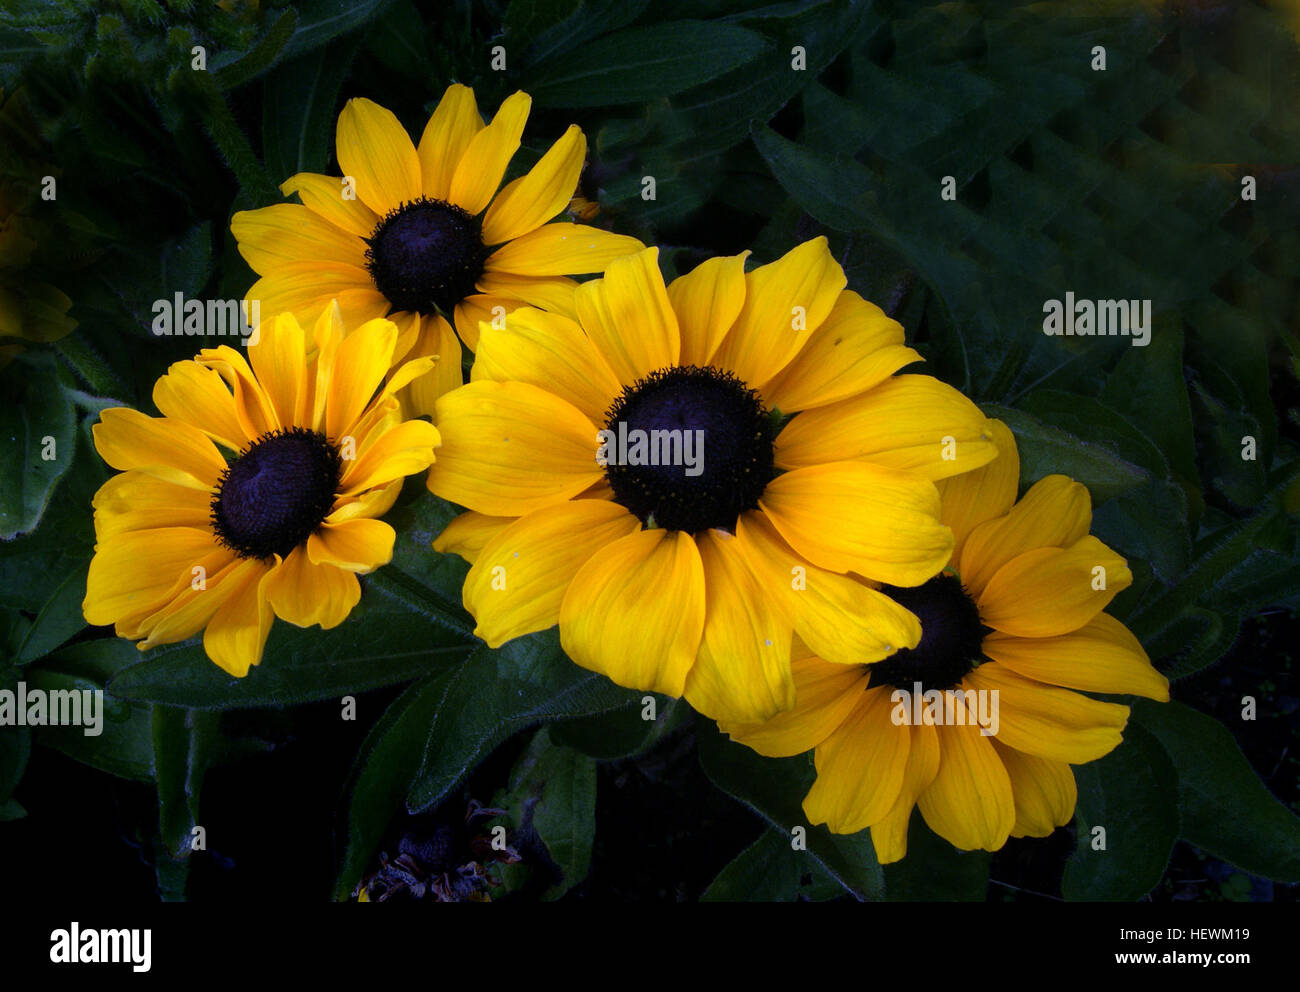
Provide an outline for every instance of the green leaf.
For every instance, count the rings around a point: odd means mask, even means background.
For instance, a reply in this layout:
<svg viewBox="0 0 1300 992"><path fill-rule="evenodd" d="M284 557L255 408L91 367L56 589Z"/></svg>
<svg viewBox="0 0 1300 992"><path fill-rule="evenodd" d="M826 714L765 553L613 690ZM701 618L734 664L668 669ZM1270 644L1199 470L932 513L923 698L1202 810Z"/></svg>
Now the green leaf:
<svg viewBox="0 0 1300 992"><path fill-rule="evenodd" d="M689 719L689 706L681 700L652 694L643 694L630 700L627 706L592 716L563 721L550 727L550 736L555 743L574 748L598 760L614 760L643 754ZM656 718L652 720L645 719L646 710L645 695L650 695L654 702Z"/></svg>
<svg viewBox="0 0 1300 992"><path fill-rule="evenodd" d="M63 387L71 385L71 377L49 352L25 352L0 373L0 391L6 395L6 402L0 406L0 443L3 447L3 467L0 471L0 540L7 541L36 527L51 497L55 486L71 466L75 452L76 415Z"/></svg>
<svg viewBox="0 0 1300 992"><path fill-rule="evenodd" d="M1218 386L1232 398L1223 400L1200 381L1193 381L1192 394L1196 404L1201 456L1210 485L1237 506L1249 509L1260 501L1266 487L1267 450L1263 450L1264 426L1245 408L1245 402L1235 384L1225 376L1219 376ZM1242 457L1249 447L1254 449L1253 458Z"/></svg>
<svg viewBox="0 0 1300 992"><path fill-rule="evenodd" d="M1177 702L1161 704L1141 699L1134 707L1135 720L1160 741L1177 771L1181 818L1181 836L1199 848L1250 873L1288 883L1300 882L1300 819L1269 792L1222 723Z"/></svg>
<svg viewBox="0 0 1300 992"><path fill-rule="evenodd" d="M348 831L346 848L335 888L335 899L346 900L351 896L378 848L393 816L398 810L423 759L429 726L434 720L456 672L446 669L409 686L384 712L363 741L349 779Z"/></svg>
<svg viewBox="0 0 1300 992"><path fill-rule="evenodd" d="M681 20L625 29L583 46L579 51L537 68L525 86L539 105L561 107L589 107L638 102L669 96L719 76L758 57L771 43L759 33L736 26L715 22Z"/></svg>
<svg viewBox="0 0 1300 992"><path fill-rule="evenodd" d="M6 726L0 734L0 805L9 800L24 775L30 755L31 741L31 728L24 726ZM0 690L16 691L18 678L15 672L0 670Z"/></svg>
<svg viewBox="0 0 1300 992"><path fill-rule="evenodd" d="M438 804L481 758L518 730L536 722L581 717L626 706L630 694L601 675L575 666L561 651L555 629L511 640L498 651L480 645L458 668L443 703L429 729L425 758L408 795L408 806L416 812Z"/></svg>
<svg viewBox="0 0 1300 992"><path fill-rule="evenodd" d="M846 154L832 155L813 150L782 137L763 123L752 128L753 140L778 182L802 208L817 220L833 230L847 231L870 230L873 226L867 195L874 181L866 169Z"/></svg>
<svg viewBox="0 0 1300 992"><path fill-rule="evenodd" d="M1191 607L1187 612L1176 618L1157 634L1146 641L1145 646L1150 656L1167 663L1161 666L1162 671L1171 681L1194 674L1216 661L1229 649L1239 633L1239 624L1228 624L1218 611Z"/></svg>
<svg viewBox="0 0 1300 992"><path fill-rule="evenodd" d="M1126 622L1155 658L1180 656L1171 677L1180 677L1197 671L1216 660L1233 642L1243 617L1275 602L1283 602L1296 593L1293 555L1288 552L1292 528L1284 514L1271 507L1255 515L1220 528L1196 543L1190 567L1174 586L1144 598ZM1280 474L1272 493L1280 494L1293 476L1289 471Z"/></svg>
<svg viewBox="0 0 1300 992"><path fill-rule="evenodd" d="M86 622L82 613L82 603L85 597L87 575L84 568L76 568L68 574L41 608L20 647L14 660L20 665L30 662L47 654L86 627Z"/></svg>
<svg viewBox="0 0 1300 992"><path fill-rule="evenodd" d="M1103 502L1150 481L1151 473L1139 465L1117 454L1110 448L1045 423L1032 415L1009 407L987 403L980 406L988 416L1003 420L1014 433L1020 453L1022 483L1031 483L1047 475L1057 473L1066 475L1088 486L1095 503Z"/></svg>
<svg viewBox="0 0 1300 992"><path fill-rule="evenodd" d="M64 611L70 591L65 589L59 606L51 605L72 576L79 575L83 582L95 542L91 508L92 495L108 475L90 440L90 425L97 417L89 416L83 419L73 467L56 487L38 529L10 541L0 541L0 606L15 608L39 615L51 610L42 620L43 632L34 635L42 639L55 638L75 620Z"/></svg>
<svg viewBox="0 0 1300 992"><path fill-rule="evenodd" d="M296 5L299 14L296 30L283 51L282 58L288 59L310 52L345 34L356 30L378 15L387 5L388 0L301 0Z"/></svg>
<svg viewBox="0 0 1300 992"><path fill-rule="evenodd" d="M1143 431L1158 447L1177 476L1199 489L1195 441L1190 401L1183 371L1184 354L1182 329L1176 324L1155 327L1148 347L1131 348L1122 356L1108 376L1100 398L1132 424L1141 424Z"/></svg>
<svg viewBox="0 0 1300 992"><path fill-rule="evenodd" d="M365 49L392 72L415 79L424 80L429 72L430 56L425 23L412 0L395 0L365 34Z"/></svg>
<svg viewBox="0 0 1300 992"><path fill-rule="evenodd" d="M162 252L158 287L169 303L172 295L179 292L187 299L200 297L212 271L211 232L211 221L205 221L191 227L185 235L168 243Z"/></svg>
<svg viewBox="0 0 1300 992"><path fill-rule="evenodd" d="M434 552L431 547L433 540L460 511L456 507L428 491L423 477L410 477L398 502L384 518L398 533L390 566L375 574L388 594L426 613L449 633L473 641L475 622L462 605L462 589L470 565L458 555Z"/></svg>
<svg viewBox="0 0 1300 992"><path fill-rule="evenodd" d="M154 776L151 719L149 706L121 703L106 693L102 696L101 721L98 734L88 718L94 712L82 714L83 725L43 726L36 728L36 742L54 748L80 762L122 778L152 783ZM67 647L25 671L28 688L47 692L100 692L114 673L129 661L135 650L123 642L116 650L95 652L90 646L96 642L85 642Z"/></svg>
<svg viewBox="0 0 1300 992"><path fill-rule="evenodd" d="M301 629L280 620L274 625L260 664L241 680L228 675L208 659L200 642L154 648L143 661L121 672L110 685L113 693L122 698L201 709L224 709L287 705L318 701L416 679L463 658L470 649L465 642L443 636L426 616L412 611L371 585L360 604L343 624L333 630Z"/></svg>
<svg viewBox="0 0 1300 992"><path fill-rule="evenodd" d="M745 746L736 743L701 719L697 725L700 760L706 774L717 787L752 809L793 843L796 828L802 828L810 861L824 870L857 899L877 901L883 897L884 878L867 830L851 835L832 834L825 826L811 826L803 814L801 802L813 783L815 774L810 755L784 759L765 758Z"/></svg>
<svg viewBox="0 0 1300 992"><path fill-rule="evenodd" d="M264 82L262 111L262 149L266 170L277 184L300 172L326 173L336 125L336 110L342 84L348 73L359 44L359 38L354 36L341 39L312 53L277 66Z"/></svg>
<svg viewBox="0 0 1300 992"><path fill-rule="evenodd" d="M984 851L961 851L929 829L919 811L914 811L909 822L907 853L902 860L883 866L886 898L890 901L956 901L983 902L987 896L991 855Z"/></svg>
<svg viewBox="0 0 1300 992"><path fill-rule="evenodd" d="M513 822L521 829L531 824L560 872L560 881L548 891L546 898L556 899L586 878L589 870L594 840L597 781L595 760L571 748L554 744L544 726L536 735L511 772L505 806Z"/></svg>
<svg viewBox="0 0 1300 992"><path fill-rule="evenodd" d="M220 715L214 712L162 706L154 706L152 723L155 771L159 803L159 820L162 844L171 858L187 857L191 848L194 827L200 823L200 795L204 775L213 762L220 740Z"/></svg>
<svg viewBox="0 0 1300 992"><path fill-rule="evenodd" d="M649 5L649 0L511 0L503 19L504 42L512 58L521 68L544 62L577 48L597 36L621 28L635 20Z"/></svg>
<svg viewBox="0 0 1300 992"><path fill-rule="evenodd" d="M886 20L868 4L823 0L819 2L776 4L734 14L729 20L751 28L769 39L770 46L756 64L748 64L680 95L671 102L682 134L678 150L688 162L719 153L747 139L753 122L767 122L868 30ZM805 50L806 68L798 71L792 67L792 49L797 45Z"/></svg>
<svg viewBox="0 0 1300 992"><path fill-rule="evenodd" d="M793 849L790 837L770 826L755 842L743 851L721 871L701 897L701 902L791 902L800 900L819 901L844 896L844 889L818 868L810 864L806 855Z"/></svg>
<svg viewBox="0 0 1300 992"><path fill-rule="evenodd" d="M1137 901L1160 883L1179 833L1177 773L1158 742L1140 727L1130 722L1120 746L1101 759L1073 768L1078 791L1075 821L1078 844L1066 867L1062 883L1062 895L1072 901ZM1094 850L1093 828L1104 828L1105 849Z"/></svg>

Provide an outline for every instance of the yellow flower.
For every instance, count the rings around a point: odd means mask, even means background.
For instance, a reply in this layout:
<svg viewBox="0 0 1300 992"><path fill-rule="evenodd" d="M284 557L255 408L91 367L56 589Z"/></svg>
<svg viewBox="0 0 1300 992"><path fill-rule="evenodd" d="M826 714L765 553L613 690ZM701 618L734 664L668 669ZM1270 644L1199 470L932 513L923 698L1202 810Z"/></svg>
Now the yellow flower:
<svg viewBox="0 0 1300 992"><path fill-rule="evenodd" d="M794 663L797 706L763 724L724 724L722 730L766 756L786 757L815 748L816 782L802 804L809 821L846 834L870 827L879 861L887 864L905 856L908 821L916 805L930 828L960 849L997 850L1009 836L1045 836L1071 819L1077 792L1070 765L1093 761L1119 745L1129 709L1068 690L1139 695L1167 702L1169 685L1125 626L1102 610L1132 579L1124 559L1090 534L1091 508L1087 488L1062 475L1045 476L1016 503L1019 462L1014 440L1004 424L991 420L1001 453L988 467L943 482L943 519L956 534L956 574L947 571L916 588L885 590L920 617L923 635L919 645L869 665L836 664L810 654Z"/></svg>
<svg viewBox="0 0 1300 992"><path fill-rule="evenodd" d="M343 178L301 173L282 183L285 196L296 192L303 201L236 213L230 222L242 256L261 277L246 294L266 313L292 312L302 320L336 297L348 326L387 314L402 331L396 357L441 356L435 373L412 386L409 399L416 412L430 414L435 396L462 383L460 347L449 320L469 348L476 348L479 323L527 304L572 314L573 274L601 272L609 261L643 247L636 239L566 222L548 223L569 206L586 156L586 138L572 125L527 174L497 190L520 141L532 100L520 91L505 100L490 124L483 126L471 88L453 83L433 113L416 147L392 112L366 99L350 99L337 120L336 151Z"/></svg>
<svg viewBox="0 0 1300 992"><path fill-rule="evenodd" d="M437 401L437 420L445 442L427 482L432 491L473 511L456 518L433 544L473 561L462 597L490 646L558 623L563 647L574 661L624 686L682 696L708 715L761 720L795 702L789 659L793 631L831 656L877 659L920 638L916 618L848 573L902 585L920 585L945 566L953 536L938 520L939 496L933 480L972 469L996 456L983 414L955 390L928 376L892 374L920 357L903 343L903 328L845 286L845 275L820 237L746 274L746 254L711 259L665 288L654 247L616 261L575 293L577 318L520 308L500 330L484 323L470 383ZM637 445L646 441L664 456L638 465Z"/></svg>
<svg viewBox="0 0 1300 992"><path fill-rule="evenodd" d="M193 361L176 362L154 386L153 400L164 416L155 418L125 407L105 410L93 431L100 456L122 472L105 483L94 499L97 544L89 575L83 612L90 624L115 624L119 636L140 640L140 650L189 638L205 627L204 646L211 661L240 678L258 663L275 615L299 626L334 627L344 620L361 595L357 576L389 562L395 537L392 527L376 519L393 505L404 477L429 467L440 438L426 420L404 421L394 392L432 367L434 358L404 363L380 390L396 347L398 328L384 318L370 321L345 336L338 307L330 305L316 321L311 355L303 329L291 314L280 315L260 343L249 347L249 361L229 346L203 350ZM235 455L229 464L218 445Z"/></svg>

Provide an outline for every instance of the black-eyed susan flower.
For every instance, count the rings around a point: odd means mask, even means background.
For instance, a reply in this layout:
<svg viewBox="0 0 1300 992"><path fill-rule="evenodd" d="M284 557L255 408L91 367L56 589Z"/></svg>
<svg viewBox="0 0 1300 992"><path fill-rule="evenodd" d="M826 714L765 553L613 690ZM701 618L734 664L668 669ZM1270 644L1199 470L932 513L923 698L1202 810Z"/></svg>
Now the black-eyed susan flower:
<svg viewBox="0 0 1300 992"><path fill-rule="evenodd" d="M350 99L337 120L336 153L343 177L300 173L282 183L286 196L297 192L302 204L281 204L234 214L231 224L241 254L261 277L246 294L266 313L291 312L304 320L330 299L338 299L348 326L388 315L402 331L397 357L441 356L435 372L412 386L409 399L417 413L430 413L436 395L461 383L460 347L452 325L469 348L476 348L480 320L498 319L519 306L530 305L572 314L573 275L600 272L610 260L643 247L638 240L584 225L551 221L570 205L586 155L586 139L578 126L571 126L526 174L497 190L519 145L532 100L520 91L505 100L489 125L483 125L472 89L455 83L448 88L415 146L393 113L366 99Z"/></svg>
<svg viewBox="0 0 1300 992"><path fill-rule="evenodd" d="M439 432L425 420L404 420L395 392L434 366L432 357L404 363L383 385L398 340L397 326L383 318L371 321L345 335L338 308L330 306L316 320L310 355L305 333L292 314L281 315L245 356L227 346L201 351L195 360L175 363L156 384L152 398L163 416L154 418L129 408L106 409L92 431L99 454L121 473L109 479L94 497L97 546L90 567L83 612L91 624L115 624L118 635L139 641L140 650L189 638L203 628L205 652L222 669L241 678L259 660L275 615L296 625L332 628L343 621L361 596L357 577L388 562L396 534L378 518L392 506L404 478L432 464Z"/></svg>
<svg viewBox="0 0 1300 992"><path fill-rule="evenodd" d="M903 343L902 326L846 287L845 275L820 237L746 274L746 254L711 259L665 288L654 248L611 262L603 279L582 283L575 296L576 319L532 309L516 310L501 329L484 324L469 384L438 399L437 416L444 444L427 483L434 493L468 508L434 543L473 562L462 597L490 646L558 623L563 647L573 660L626 686L682 696L708 715L760 719L794 704L789 659L793 631L831 657L879 659L921 637L915 617L853 575L901 586L920 586L948 562L953 536L939 521L939 496L933 480L979 466L997 454L982 413L958 392L928 376L893 374L920 357Z"/></svg>
<svg viewBox="0 0 1300 992"><path fill-rule="evenodd" d="M993 421L1001 455L986 467L943 482L942 518L956 534L955 567L916 587L883 590L919 616L923 633L919 644L871 664L845 666L808 654L794 663L797 705L765 723L722 725L733 738L770 757L792 756L814 749L817 779L802 805L810 821L847 834L869 827L879 860L887 864L904 857L909 819L916 805L930 828L960 849L997 850L1011 836L1045 836L1071 819L1077 796L1071 765L1093 761L1118 746L1130 709L1071 691L1135 695L1168 701L1168 681L1154 669L1137 638L1103 609L1132 581L1125 560L1090 534L1091 510L1088 489L1062 475L1046 476L1016 502L1019 460L1010 430Z"/></svg>

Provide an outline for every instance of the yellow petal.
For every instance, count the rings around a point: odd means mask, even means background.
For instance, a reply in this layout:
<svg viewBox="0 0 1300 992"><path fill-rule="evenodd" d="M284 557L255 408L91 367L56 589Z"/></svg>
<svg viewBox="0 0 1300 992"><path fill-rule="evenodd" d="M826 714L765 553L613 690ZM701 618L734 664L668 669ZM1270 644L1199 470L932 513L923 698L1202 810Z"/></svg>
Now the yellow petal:
<svg viewBox="0 0 1300 992"><path fill-rule="evenodd" d="M354 178L356 196L379 216L384 216L406 202L418 200L422 194L421 168L419 158L407 132L392 112L365 98L353 98L348 101L339 116L336 132L336 154L344 176Z"/></svg>
<svg viewBox="0 0 1300 992"><path fill-rule="evenodd" d="M1020 555L998 569L977 601L982 621L987 625L1005 633L1026 637L1048 637L1073 632L1084 626L1105 608L1117 593L1131 584L1132 575L1124 559L1094 537L1088 536L1065 548L1039 548Z"/></svg>
<svg viewBox="0 0 1300 992"><path fill-rule="evenodd" d="M476 294L464 298L455 305L453 317L456 333L470 351L477 351L481 325L504 317L519 305L516 301L484 294Z"/></svg>
<svg viewBox="0 0 1300 992"><path fill-rule="evenodd" d="M384 315L391 305L376 288L368 271L361 264L307 260L280 264L256 281L245 296L248 301L256 304L257 310L265 322L284 312L292 313L303 325L313 322L329 301L345 295L354 304L363 299L370 315L367 319Z"/></svg>
<svg viewBox="0 0 1300 992"><path fill-rule="evenodd" d="M96 540L105 545L112 536L129 531L171 527L181 527L205 530L209 528L211 497L209 492L164 481L139 472L124 472L111 477L100 488L93 499Z"/></svg>
<svg viewBox="0 0 1300 992"><path fill-rule="evenodd" d="M1097 701L1070 690L1043 685L1019 675L994 661L979 666L962 681L964 686L978 691L997 692L998 712L996 739L1004 745L1029 754L1077 764L1091 761L1108 753L1120 743L1129 712L1128 706Z"/></svg>
<svg viewBox="0 0 1300 992"><path fill-rule="evenodd" d="M1073 815L1077 799L1077 788L1072 769L1068 763L1046 759L1024 753L1002 745L995 739L994 746L1010 777L1016 809L1016 820L1011 832L1012 836L1046 837L1058 827L1066 825Z"/></svg>
<svg viewBox="0 0 1300 992"><path fill-rule="evenodd" d="M380 217L360 199L345 197L347 186L342 177L332 177L309 173L298 173L287 180L279 187L286 197L296 192L306 207L335 226L358 237L365 238L373 234Z"/></svg>
<svg viewBox="0 0 1300 992"><path fill-rule="evenodd" d="M324 629L332 629L344 620L360 599L360 585L354 573L328 565L316 565L311 562L305 549L298 546L271 572L266 589L270 604L276 615L301 628L318 624Z"/></svg>
<svg viewBox="0 0 1300 992"><path fill-rule="evenodd" d="M890 716L892 707L887 689L877 688L862 692L856 709L815 751L817 778L802 804L810 823L825 823L834 833L855 833L882 819L894 805L902 787L910 745L910 727L894 724Z"/></svg>
<svg viewBox="0 0 1300 992"><path fill-rule="evenodd" d="M777 467L790 469L832 461L862 460L936 480L978 468L996 457L997 450L982 412L957 390L927 375L902 375L891 378L870 391L845 402L806 411L793 418L778 435L775 446Z"/></svg>
<svg viewBox="0 0 1300 992"><path fill-rule="evenodd" d="M433 550L443 553L454 553L472 564L476 562L484 547L496 536L519 518L500 516L489 516L471 511L467 511L454 518L433 541Z"/></svg>
<svg viewBox="0 0 1300 992"><path fill-rule="evenodd" d="M563 211L573 195L586 155L586 139L578 125L571 125L527 174L509 183L491 203L484 217L482 236L485 245L500 244L536 229Z"/></svg>
<svg viewBox="0 0 1300 992"><path fill-rule="evenodd" d="M245 576L252 572L261 572L265 566L259 561L237 558L226 548L206 556L201 562L206 578L197 588L193 578L185 584L183 575L179 590L175 586L160 608L138 623L139 633L147 635L137 646L141 651L187 639L200 631L232 596L241 589Z"/></svg>
<svg viewBox="0 0 1300 992"><path fill-rule="evenodd" d="M604 424L606 411L621 391L621 385L596 346L576 322L565 317L529 308L521 308L508 317L505 329L495 330L489 325L483 328L470 380L520 381L533 384L565 400L581 411L595 424Z"/></svg>
<svg viewBox="0 0 1300 992"><path fill-rule="evenodd" d="M274 618L266 590L272 570L262 566L248 569L236 584L236 589L207 624L204 637L204 648L210 660L235 677L243 678L252 666L259 664Z"/></svg>
<svg viewBox="0 0 1300 992"><path fill-rule="evenodd" d="M681 343L681 365L704 367L708 364L742 309L746 296L745 261L751 253L747 251L738 255L711 258L699 264L689 273L674 280L667 288L668 296L679 320Z"/></svg>
<svg viewBox="0 0 1300 992"><path fill-rule="evenodd" d="M940 757L938 771L932 783L919 795L917 804L926 822L933 831L961 850L998 850L1003 846L1015 822L1015 805L1009 776L989 738L981 735L980 729L973 721L963 725L946 725L937 727Z"/></svg>
<svg viewBox="0 0 1300 992"><path fill-rule="evenodd" d="M579 284L566 276L552 276L536 277L519 275L487 269L478 280L477 287L483 295L515 299L525 305L576 319L574 295ZM513 306L508 310L512 311L517 307Z"/></svg>
<svg viewBox="0 0 1300 992"><path fill-rule="evenodd" d="M919 354L905 345L903 327L871 303L849 289L839 294L828 317L812 332L802 350L763 390L766 406L788 413L825 406L869 391L904 366L923 360Z"/></svg>
<svg viewBox="0 0 1300 992"><path fill-rule="evenodd" d="M408 420L384 432L375 440L358 449L356 458L346 463L340 482L342 495L354 494L422 471L434 462L436 449L440 442L439 432L432 424L422 420Z"/></svg>
<svg viewBox="0 0 1300 992"><path fill-rule="evenodd" d="M937 481L942 504L941 521L953 530L955 542L953 562L960 561L965 539L979 523L1007 513L1015 502L1019 483L1019 457L1013 434L1003 422L990 418L985 426L998 451L997 457L974 471Z"/></svg>
<svg viewBox="0 0 1300 992"><path fill-rule="evenodd" d="M982 647L986 655L1016 673L1039 682L1087 691L1111 694L1134 694L1162 701L1169 700L1168 680L1154 668L1137 638L1119 620L1101 612L1078 631L1053 637L1029 638L994 632L985 637Z"/></svg>
<svg viewBox="0 0 1300 992"><path fill-rule="evenodd" d="M559 618L562 648L579 666L602 673L621 686L681 697L687 674L697 655L705 618L704 570L694 540L686 533L658 529L635 532L609 545L584 565L573 579L562 603Z"/></svg>
<svg viewBox="0 0 1300 992"><path fill-rule="evenodd" d="M259 343L248 348L250 364L271 403L282 426L304 426L307 422L308 390L305 341L302 329L292 314L284 313L273 319L271 333L263 335Z"/></svg>
<svg viewBox="0 0 1300 992"><path fill-rule="evenodd" d="M150 600L139 599L130 610L120 615L114 626L118 636L130 639L150 638L136 646L141 650L158 641L150 636L155 630L167 627L166 617L174 611L185 609L186 601L197 591L209 591L229 573L229 566L239 561L230 549L218 545L214 541L206 551L192 561L188 567L175 575L170 586Z"/></svg>
<svg viewBox="0 0 1300 992"><path fill-rule="evenodd" d="M653 371L678 364L680 341L677 317L669 301L658 265L658 248L649 248L609 263L603 278L583 283L575 293L575 303L582 326L623 384L630 385Z"/></svg>
<svg viewBox="0 0 1300 992"><path fill-rule="evenodd" d="M591 421L569 403L531 384L485 381L471 383L440 398L435 415L443 441L427 483L435 494L473 510L491 515L516 516L574 497L604 476L596 462L597 432Z"/></svg>
<svg viewBox="0 0 1300 992"><path fill-rule="evenodd" d="M403 481L399 479L389 484L369 491L357 497L342 497L336 500L335 507L325 518L325 523L334 524L360 517L371 518L379 518L390 510L400 493Z"/></svg>
<svg viewBox="0 0 1300 992"><path fill-rule="evenodd" d="M917 586L939 572L948 560L952 545L951 532L938 523L939 499L933 483L913 475L860 462L837 462L794 470L781 475L768 484L758 504L791 547L810 562L833 572L855 572L868 578L898 586Z"/></svg>
<svg viewBox="0 0 1300 992"><path fill-rule="evenodd" d="M235 403L235 413L241 428L247 438L254 439L280 426L275 410L244 356L228 346L222 345L215 349L203 349L195 359L200 364L217 372L232 390Z"/></svg>
<svg viewBox="0 0 1300 992"><path fill-rule="evenodd" d="M865 667L830 663L814 656L792 661L791 668L796 698L794 707L760 723L736 723L721 721L718 727L737 741L768 757L790 757L813 749L829 737L857 706L867 686L868 673Z"/></svg>
<svg viewBox="0 0 1300 992"><path fill-rule="evenodd" d="M423 184L423 192L426 197L445 201L449 198L452 179L456 168L473 138L483 127L472 88L454 83L448 87L424 129L418 148Z"/></svg>
<svg viewBox="0 0 1300 992"><path fill-rule="evenodd" d="M315 382L312 392L311 424L314 431L323 431L325 427L325 409L330 393L330 385L334 377L338 350L345 334L341 308L335 300L321 310L313 325L313 341L316 349Z"/></svg>
<svg viewBox="0 0 1300 992"><path fill-rule="evenodd" d="M851 577L821 569L796 554L762 513L748 510L737 522L737 541L771 596L774 605L785 612L799 638L819 657L836 663L852 665L881 660L900 648L914 648L921 640L921 627L915 616L889 597Z"/></svg>
<svg viewBox="0 0 1300 992"><path fill-rule="evenodd" d="M1021 553L1040 548L1069 546L1088 534L1091 522L1090 498L1087 488L1063 475L1052 475L1038 480L1006 514L978 524L971 530L963 547L960 570L963 583L972 595L978 596L998 569Z"/></svg>
<svg viewBox="0 0 1300 992"><path fill-rule="evenodd" d="M158 600L173 587L183 575L188 580L192 567L213 551L216 543L210 530L185 527L160 527L119 534L99 544L90 564L83 610L86 620L93 625L108 625L131 613L159 607Z"/></svg>
<svg viewBox="0 0 1300 992"><path fill-rule="evenodd" d="M92 427L96 449L108 464L119 470L138 470L159 479L196 489L211 490L227 465L212 442L202 431L185 423L164 418L152 418L130 408L110 408L101 412L99 422Z"/></svg>
<svg viewBox="0 0 1300 992"><path fill-rule="evenodd" d="M325 523L307 539L306 549L308 557L313 565L329 565L352 572L365 574L390 561L396 534L392 527L382 521L366 518L355 518L335 524Z"/></svg>
<svg viewBox="0 0 1300 992"><path fill-rule="evenodd" d="M791 625L779 609L773 609L764 586L752 571L734 536L718 530L707 530L696 538L705 577L706 617L698 659L689 672L684 695L694 709L714 719L750 723L761 722L795 705L795 686L790 667Z"/></svg>
<svg viewBox="0 0 1300 992"><path fill-rule="evenodd" d="M168 419L185 423L202 431L219 444L236 451L240 450L252 439L246 435L237 417L234 398L217 372L193 361L182 361L171 364L166 374L158 379L153 390L153 402Z"/></svg>
<svg viewBox="0 0 1300 992"><path fill-rule="evenodd" d="M325 408L325 434L335 442L352 431L388 371L397 336L396 326L389 320L377 319L360 326L344 337L338 348Z"/></svg>
<svg viewBox="0 0 1300 992"><path fill-rule="evenodd" d="M405 408L414 416L433 415L437 399L463 384L462 353L460 342L448 321L440 315L431 314L420 317L420 329L415 343L407 354L410 359L433 355L437 355L437 362L432 371L418 378L408 386L402 395Z"/></svg>
<svg viewBox="0 0 1300 992"><path fill-rule="evenodd" d="M463 592L464 604L477 621L476 634L494 648L513 638L553 626L558 621L564 595L578 570L609 544L640 529L639 521L618 504L597 500L576 500L540 509L521 518L495 534L479 554L466 579Z"/></svg>
<svg viewBox="0 0 1300 992"><path fill-rule="evenodd" d="M499 186L510 160L518 149L531 106L531 98L523 92L516 92L504 101L490 124L473 136L455 169L449 189L449 201L475 216L486 207Z"/></svg>
<svg viewBox="0 0 1300 992"><path fill-rule="evenodd" d="M798 354L811 334L828 316L846 281L843 271L831 254L825 237L817 237L793 249L777 261L760 267L746 275L746 297L741 312L714 357L712 364L732 371L752 388L762 388Z"/></svg>
<svg viewBox="0 0 1300 992"><path fill-rule="evenodd" d="M871 838L880 864L894 863L906 855L908 830L912 812L921 793L929 787L937 774L940 761L938 734L935 727L924 723L910 726L910 746L902 784L897 798L887 814L871 826Z"/></svg>
<svg viewBox="0 0 1300 992"><path fill-rule="evenodd" d="M255 210L236 212L231 219L231 231L237 240L239 252L258 275L268 275L279 266L292 262L315 261L337 262L362 267L365 263L365 244L359 237L336 226L303 205L287 203L272 205Z"/></svg>
<svg viewBox="0 0 1300 992"><path fill-rule="evenodd" d="M485 262L486 271L531 276L555 276L602 272L614 260L643 249L641 242L634 238L605 231L598 228L564 222L548 224L508 242L496 250Z"/></svg>

